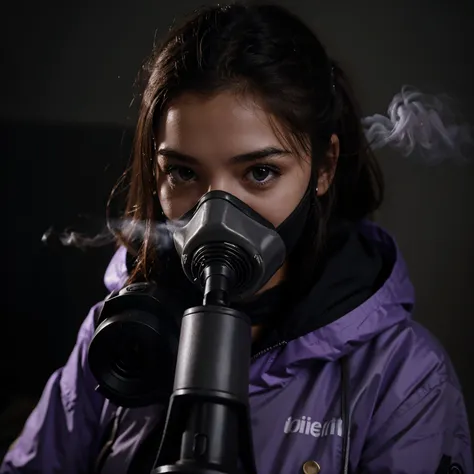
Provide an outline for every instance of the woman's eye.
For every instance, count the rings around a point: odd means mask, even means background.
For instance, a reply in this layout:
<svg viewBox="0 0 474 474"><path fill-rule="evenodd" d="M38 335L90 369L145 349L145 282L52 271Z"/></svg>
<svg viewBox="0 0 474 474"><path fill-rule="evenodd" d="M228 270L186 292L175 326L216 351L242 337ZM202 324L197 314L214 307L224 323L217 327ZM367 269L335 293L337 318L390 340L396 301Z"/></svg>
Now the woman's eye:
<svg viewBox="0 0 474 474"><path fill-rule="evenodd" d="M191 181L196 178L196 174L192 169L180 166L170 166L165 169L165 172L172 181L178 183L182 183Z"/></svg>
<svg viewBox="0 0 474 474"><path fill-rule="evenodd" d="M278 170L268 166L253 166L247 174L247 179L248 179L256 184L261 185L266 184L274 179L279 175Z"/></svg>

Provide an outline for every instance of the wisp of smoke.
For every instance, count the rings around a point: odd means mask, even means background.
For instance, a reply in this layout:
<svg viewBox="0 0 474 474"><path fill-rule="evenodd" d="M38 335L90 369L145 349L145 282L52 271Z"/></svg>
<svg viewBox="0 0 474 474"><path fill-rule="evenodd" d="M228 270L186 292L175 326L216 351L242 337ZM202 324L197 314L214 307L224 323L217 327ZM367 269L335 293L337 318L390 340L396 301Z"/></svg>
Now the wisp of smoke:
<svg viewBox="0 0 474 474"><path fill-rule="evenodd" d="M473 142L472 127L468 124L462 121L461 117L454 109L453 101L446 96L434 96L425 94L410 86L404 86L400 93L396 94L389 105L387 115L376 114L365 118L362 121L366 137L372 149L376 150L386 146L393 147L406 156L416 154L428 164L435 164L448 160L453 160L459 162L466 162L471 155Z"/></svg>
<svg viewBox="0 0 474 474"><path fill-rule="evenodd" d="M114 242L115 238L111 232L107 229L100 233L93 236L89 236L83 233L72 231L55 232L53 228L49 228L43 235L41 241L45 244L49 244L55 240L59 241L64 246L76 247L82 249L106 246Z"/></svg>
<svg viewBox="0 0 474 474"><path fill-rule="evenodd" d="M46 244L51 243L54 239L64 246L75 247L84 250L88 248L96 248L115 243L117 239L114 233L119 232L126 236L133 236L133 239L141 240L145 237L147 230L147 225L145 222L128 219L115 219L107 221L107 224L102 231L91 236L77 231L65 231L58 233L51 228L42 235L42 242ZM159 222L150 223L150 236L154 242L155 248L165 251L170 249L174 245L172 237L173 231L184 224L183 222L176 221L167 223Z"/></svg>

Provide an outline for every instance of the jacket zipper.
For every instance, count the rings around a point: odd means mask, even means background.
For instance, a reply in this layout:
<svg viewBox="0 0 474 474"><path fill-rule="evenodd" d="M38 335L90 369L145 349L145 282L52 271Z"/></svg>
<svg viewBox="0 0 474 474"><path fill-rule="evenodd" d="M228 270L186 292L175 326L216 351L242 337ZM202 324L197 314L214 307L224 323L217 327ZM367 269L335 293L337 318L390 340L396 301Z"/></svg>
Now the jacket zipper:
<svg viewBox="0 0 474 474"><path fill-rule="evenodd" d="M261 351L251 357L251 362L255 361L257 359L264 354L275 349L279 347L285 346L287 343L287 341L280 341L280 342Z"/></svg>

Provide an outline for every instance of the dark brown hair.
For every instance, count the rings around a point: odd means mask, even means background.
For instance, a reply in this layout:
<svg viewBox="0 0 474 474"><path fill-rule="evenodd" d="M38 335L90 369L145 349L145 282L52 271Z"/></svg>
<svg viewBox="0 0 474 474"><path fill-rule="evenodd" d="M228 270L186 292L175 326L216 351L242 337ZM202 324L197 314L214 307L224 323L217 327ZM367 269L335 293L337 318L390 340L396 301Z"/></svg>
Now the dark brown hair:
<svg viewBox="0 0 474 474"><path fill-rule="evenodd" d="M338 134L340 142L340 155L334 179L329 191L321 198L312 197L314 205L297 252L299 263L314 266L314 260L324 244L325 231L331 216L338 216L346 219L357 220L368 216L380 206L383 196L383 183L381 171L365 140L361 124L361 115L347 78L340 67L330 59L318 38L302 21L283 7L270 4L250 4L234 3L230 5L206 7L193 13L181 26L174 27L155 50L143 69L145 81L134 142L131 166L127 174L128 190L125 217L137 222L146 222L146 232L138 247L134 250L129 234L118 234L120 242L135 252L136 266L130 280L149 277L158 263L151 231L152 222L162 215L156 191L154 135L160 119L170 101L184 92L211 95L229 89L253 94L260 99L285 130L291 144L305 147L312 157L313 171L322 168L332 132Z"/></svg>

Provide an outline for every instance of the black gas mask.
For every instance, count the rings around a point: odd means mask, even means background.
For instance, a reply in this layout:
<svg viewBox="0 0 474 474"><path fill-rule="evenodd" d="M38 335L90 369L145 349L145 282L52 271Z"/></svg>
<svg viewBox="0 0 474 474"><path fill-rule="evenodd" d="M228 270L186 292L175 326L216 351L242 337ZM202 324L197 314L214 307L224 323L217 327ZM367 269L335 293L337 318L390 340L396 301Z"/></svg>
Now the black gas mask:
<svg viewBox="0 0 474 474"><path fill-rule="evenodd" d="M218 289L207 288L208 275L212 273L222 275L222 280L228 289L227 294L231 301L238 301L253 295L265 284L284 263L286 256L286 246L274 226L241 201L230 194L222 191L211 191L203 196L195 207L181 219L185 224L174 229L173 238L185 274L190 281L197 285L205 297L211 291L218 291ZM221 303L228 304L229 300Z"/></svg>
<svg viewBox="0 0 474 474"><path fill-rule="evenodd" d="M289 217L277 228L236 197L224 191L211 191L204 195L196 206L175 222L169 222L168 227L184 274L202 296L200 303L225 306L244 301L260 290L283 264L295 246L304 229L315 189L311 184L299 204ZM90 368L98 383L97 389L116 404L123 406L143 406L167 400L172 392L183 310L179 304L180 294L172 297L170 293L152 282L133 284L109 296L105 301L97 323L97 328L90 345L88 357Z"/></svg>

